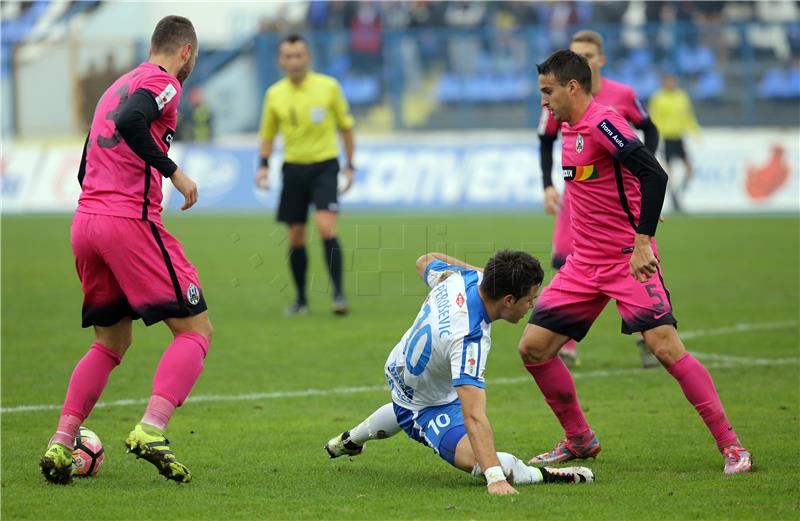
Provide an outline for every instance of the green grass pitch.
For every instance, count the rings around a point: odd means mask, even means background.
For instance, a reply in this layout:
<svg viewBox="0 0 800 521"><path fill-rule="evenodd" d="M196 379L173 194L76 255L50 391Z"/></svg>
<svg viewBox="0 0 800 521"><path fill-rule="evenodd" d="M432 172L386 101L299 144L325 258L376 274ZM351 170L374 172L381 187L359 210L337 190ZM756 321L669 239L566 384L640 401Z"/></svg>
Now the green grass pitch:
<svg viewBox="0 0 800 521"><path fill-rule="evenodd" d="M267 215L170 215L164 224L180 239L199 272L216 334L192 400L176 412L168 433L175 452L192 470L195 480L185 487L163 480L152 467L124 453L123 439L142 413L154 369L170 337L165 326L134 326L134 343L121 366L113 372L102 402L85 423L103 439L107 456L99 475L65 488L46 484L36 466L55 424L71 369L91 343L91 332L80 328L81 295L69 246L69 217L3 217L2 227L2 519L14 519L613 519L798 519L800 508L800 358L798 334L798 221L797 217L671 217L658 229L663 271L687 345L709 367L733 425L754 455L755 471L750 475L722 476L722 460L699 417L684 399L676 382L662 369L642 370L633 338L621 335L615 307L610 304L579 348L583 363L574 373L583 406L604 447L600 458L589 462L598 478L592 486L523 486L518 497L492 498L481 483L451 468L428 449L400 435L370 443L362 457L329 460L322 445L330 437L356 424L389 399L381 369L387 354L413 320L425 291L414 272L414 260L426 250L440 250L482 265L496 247L525 248L548 265L552 220L534 214L464 215L344 214L339 229L346 251L346 284L353 308L349 318L332 317L321 243L315 236L309 245L311 314L287 319L281 312L293 297L286 264L285 232ZM561 435L560 427L520 362L515 348L524 326L497 322L487 373L488 406L498 448L525 458L552 447ZM19 411L23 405L51 405L55 408Z"/></svg>

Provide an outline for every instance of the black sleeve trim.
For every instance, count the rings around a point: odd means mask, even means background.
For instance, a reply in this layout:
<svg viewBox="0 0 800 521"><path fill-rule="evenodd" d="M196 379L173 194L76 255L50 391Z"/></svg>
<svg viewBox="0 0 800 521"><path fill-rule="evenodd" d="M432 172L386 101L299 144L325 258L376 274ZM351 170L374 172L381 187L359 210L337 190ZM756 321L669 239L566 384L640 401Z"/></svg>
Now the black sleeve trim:
<svg viewBox="0 0 800 521"><path fill-rule="evenodd" d="M86 172L86 168L87 156L89 140L89 136L88 134L84 145L78 173L78 181L82 189L82 185Z"/></svg>
<svg viewBox="0 0 800 521"><path fill-rule="evenodd" d="M645 119L635 127L642 130L644 134L644 145L651 153L655 155L659 142L659 133L657 128L650 118Z"/></svg>
<svg viewBox="0 0 800 521"><path fill-rule="evenodd" d="M653 155L653 154L640 144L620 154L620 161L630 172L640 180L642 197L639 224L636 229L637 233L651 236L655 236L665 196L668 178L667 174Z"/></svg>
<svg viewBox="0 0 800 521"><path fill-rule="evenodd" d="M540 164L542 173L543 187L546 188L552 186L553 147L556 140L556 136L546 135L539 135L540 143Z"/></svg>
<svg viewBox="0 0 800 521"><path fill-rule="evenodd" d="M137 89L130 97L124 105L115 121L116 127L128 146L142 159L156 169L165 177L170 177L178 167L156 144L150 132L150 124L161 115L153 95L145 89Z"/></svg>

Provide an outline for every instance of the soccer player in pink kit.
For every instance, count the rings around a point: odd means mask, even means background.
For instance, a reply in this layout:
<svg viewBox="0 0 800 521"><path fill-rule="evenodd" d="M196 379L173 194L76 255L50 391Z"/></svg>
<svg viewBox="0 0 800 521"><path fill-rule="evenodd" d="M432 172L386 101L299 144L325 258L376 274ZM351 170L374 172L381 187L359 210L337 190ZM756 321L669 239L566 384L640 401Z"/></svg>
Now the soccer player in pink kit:
<svg viewBox="0 0 800 521"><path fill-rule="evenodd" d="M603 53L604 40L599 33L589 30L583 30L574 34L569 49L587 60L592 73L592 95L598 103L611 107L633 126L644 133L644 146L655 155L659 140L659 133L632 88L627 85L604 78L601 74L601 68L606 64L606 57ZM538 129L540 144L540 163L542 172L544 189L544 207L547 214L557 216L553 232L553 242L552 265L555 269L560 269L569 254L573 253L573 235L570 226L570 205L566 187L562 198L552 183L553 149L560 130L560 124L547 109L543 108ZM578 366L578 359L576 342L570 339L559 351L559 355L569 367ZM659 365L657 360L640 337L638 341L644 367L655 367Z"/></svg>
<svg viewBox="0 0 800 521"><path fill-rule="evenodd" d="M169 178L185 200L182 210L190 208L198 198L197 185L166 155L175 130L182 85L194 67L199 47L194 28L189 19L169 15L158 22L152 36L149 60L119 78L105 92L98 103L84 150L78 176L82 190L71 228L71 242L84 294L82 327L94 326L94 342L72 373L57 428L40 463L41 471L49 482L66 484L72 481L72 450L76 433L97 402L113 369L119 364L132 341L132 320L142 318L147 326L163 320L175 336L156 368L152 393L143 417L126 440L127 451L152 463L164 477L183 483L192 480L189 470L175 459L164 433L173 411L184 402L201 371L213 332L196 270L187 259L179 242L167 232L161 222L162 176Z"/></svg>
<svg viewBox="0 0 800 521"><path fill-rule="evenodd" d="M654 253L654 238L667 185L667 175L649 150L644 147L622 116L609 107L596 103L591 94L591 71L585 59L570 50L559 50L538 66L542 103L562 125L562 173L569 186L575 249L539 298L519 345L521 357L565 431L566 437L552 450L532 458L531 463L550 463L595 457L600 451L599 440L590 428L578 402L575 384L568 369L557 353L570 338L580 342L610 299L615 299L622 319L622 331L626 333L642 332L645 340L661 363L678 382L687 399L699 413L724 456L724 472L731 474L749 471L752 464L751 454L742 447L728 420L709 373L684 347L678 335L668 292L664 284L658 258Z"/></svg>

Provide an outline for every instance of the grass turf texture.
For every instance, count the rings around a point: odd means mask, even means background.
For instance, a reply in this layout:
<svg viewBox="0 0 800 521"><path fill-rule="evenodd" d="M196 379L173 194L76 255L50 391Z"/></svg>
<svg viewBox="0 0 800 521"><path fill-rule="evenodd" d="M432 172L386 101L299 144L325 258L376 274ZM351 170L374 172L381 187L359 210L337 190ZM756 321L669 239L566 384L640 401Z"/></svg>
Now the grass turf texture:
<svg viewBox="0 0 800 521"><path fill-rule="evenodd" d="M414 261L425 250L445 251L482 265L496 247L526 248L548 265L552 222L540 216L506 214L458 216L344 215L339 234L346 253L346 283L353 311L347 319L332 316L321 242L314 237L309 246L311 315L286 319L281 312L293 297L287 270L285 232L267 216L170 216L165 225L181 240L199 272L216 332L204 372L192 394L198 396L365 386L377 389L353 393L188 403L174 415L169 436L178 458L191 468L196 481L185 487L163 480L151 466L124 453L123 440L143 411L142 403L95 409L86 423L105 443L106 461L98 476L64 488L45 483L36 466L56 423L58 410L4 413L2 417L2 519L388 519L796 519L798 515L798 456L800 388L797 326L687 339L689 350L742 357L794 359L786 364L750 366L700 358L709 366L732 423L756 460L756 472L742 476L722 476L722 459L699 417L684 399L676 382L661 369L642 371L633 338L621 335L615 307L610 304L581 345L577 384L582 404L604 447L598 461L589 461L598 476L595 485L521 487L519 497L490 498L481 483L449 467L428 449L402 436L370 443L362 457L329 461L322 445L330 437L354 425L390 398L381 372L386 356L418 311L425 289L415 276ZM683 332L738 324L798 320L798 222L796 218L671 218L658 230L664 273ZM91 343L91 331L79 328L81 295L71 256L68 217L4 217L2 233L2 406L61 403L72 368ZM524 326L497 322L487 374L488 405L498 448L525 458L552 447L561 435L560 427L518 359L516 344ZM101 401L147 398L157 360L170 339L165 326L134 325L134 343L121 366L114 371ZM596 371L620 371L608 377Z"/></svg>

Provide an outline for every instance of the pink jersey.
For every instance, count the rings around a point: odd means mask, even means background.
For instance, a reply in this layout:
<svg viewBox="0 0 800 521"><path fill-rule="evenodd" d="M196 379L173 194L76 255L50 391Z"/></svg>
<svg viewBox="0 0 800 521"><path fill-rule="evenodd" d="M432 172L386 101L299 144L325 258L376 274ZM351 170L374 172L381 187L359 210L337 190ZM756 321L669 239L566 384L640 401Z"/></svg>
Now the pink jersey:
<svg viewBox="0 0 800 521"><path fill-rule="evenodd" d="M617 159L621 153L641 145L635 133L629 126L624 118L613 109L592 101L579 121L573 127L566 123L562 124L562 171L564 179L568 186L571 208L571 226L574 236L574 254L577 260L590 264L608 264L628 261L634 244L635 229L639 221L641 202L640 181Z"/></svg>
<svg viewBox="0 0 800 521"><path fill-rule="evenodd" d="M597 103L611 107L636 128L649 117L642 104L638 99L634 90L628 85L604 78L602 78L600 91L592 95ZM560 129L560 124L552 115L548 109L543 108L540 118L538 130L539 135L556 136Z"/></svg>
<svg viewBox="0 0 800 521"><path fill-rule="evenodd" d="M159 221L162 208L162 175L134 153L117 131L114 120L129 96L139 89L144 89L152 94L161 114L150 126L150 132L156 144L165 154L168 150L177 124L177 110L182 90L178 80L159 66L149 62L144 62L136 68L117 79L102 95L96 108L87 144L85 174L82 181L82 192L77 206L80 212Z"/></svg>

